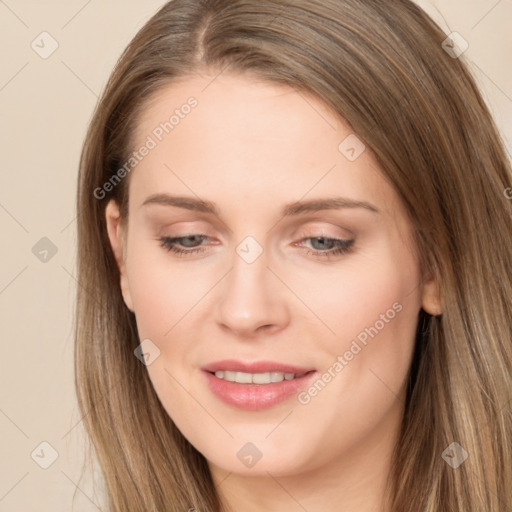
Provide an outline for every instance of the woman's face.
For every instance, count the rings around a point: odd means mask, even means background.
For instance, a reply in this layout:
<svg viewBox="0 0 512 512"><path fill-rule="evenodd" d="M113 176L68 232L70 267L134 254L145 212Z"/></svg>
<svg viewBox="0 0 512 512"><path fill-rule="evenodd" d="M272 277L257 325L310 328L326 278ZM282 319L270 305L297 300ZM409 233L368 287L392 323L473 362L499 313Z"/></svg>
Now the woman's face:
<svg viewBox="0 0 512 512"><path fill-rule="evenodd" d="M438 312L435 283L422 279L412 243L411 227L394 190L381 175L378 164L345 123L336 119L319 100L285 87L258 83L242 76L224 74L215 79L198 76L174 84L159 93L144 112L137 129L135 148L141 160L130 175L128 225L121 228L116 203L109 203L106 213L110 239L120 265L123 296L128 307L134 311L149 375L162 404L181 432L209 460L210 467L243 474L292 475L365 457L370 466L388 452L402 418L407 374L410 366L419 311ZM125 254L121 254L122 229L126 238Z"/></svg>

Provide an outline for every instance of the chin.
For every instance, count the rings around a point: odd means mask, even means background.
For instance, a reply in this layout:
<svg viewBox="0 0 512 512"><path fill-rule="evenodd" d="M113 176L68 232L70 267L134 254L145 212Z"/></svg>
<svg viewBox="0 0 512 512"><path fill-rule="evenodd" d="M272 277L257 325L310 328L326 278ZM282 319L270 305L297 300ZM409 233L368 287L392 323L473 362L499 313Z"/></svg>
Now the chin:
<svg viewBox="0 0 512 512"><path fill-rule="evenodd" d="M277 444L264 441L233 440L229 444L205 447L200 451L206 458L208 463L225 471L247 476L263 476L267 477L269 473L275 476L286 476L296 474L310 466L303 448L303 443L291 443L285 446L281 443Z"/></svg>

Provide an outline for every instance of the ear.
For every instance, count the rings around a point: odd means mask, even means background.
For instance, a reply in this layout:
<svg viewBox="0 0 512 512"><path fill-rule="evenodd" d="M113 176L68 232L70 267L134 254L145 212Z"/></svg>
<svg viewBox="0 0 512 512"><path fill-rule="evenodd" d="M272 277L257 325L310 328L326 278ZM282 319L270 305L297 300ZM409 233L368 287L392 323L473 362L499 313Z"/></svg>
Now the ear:
<svg viewBox="0 0 512 512"><path fill-rule="evenodd" d="M126 234L122 224L118 205L114 200L110 200L106 207L105 211L107 231L111 245L120 273L120 285L123 298L126 305L130 311L134 312L126 269Z"/></svg>
<svg viewBox="0 0 512 512"><path fill-rule="evenodd" d="M439 284L436 278L430 275L428 279L423 283L422 302L422 307L429 315L437 316L442 314L442 307L441 303L440 294Z"/></svg>

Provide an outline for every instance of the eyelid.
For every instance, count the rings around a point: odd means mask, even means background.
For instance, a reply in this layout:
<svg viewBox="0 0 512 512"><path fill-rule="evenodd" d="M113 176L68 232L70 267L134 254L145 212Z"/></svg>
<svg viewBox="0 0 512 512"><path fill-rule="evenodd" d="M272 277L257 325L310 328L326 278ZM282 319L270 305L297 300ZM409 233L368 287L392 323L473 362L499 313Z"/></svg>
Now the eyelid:
<svg viewBox="0 0 512 512"><path fill-rule="evenodd" d="M188 221L181 220L177 222L159 222L155 224L155 229L161 234L169 235L171 232L173 237L175 232L177 236L188 236L187 234L181 235L181 232L195 234L199 232L211 232L212 228L211 224L201 219L196 220Z"/></svg>
<svg viewBox="0 0 512 512"><path fill-rule="evenodd" d="M346 228L331 224L332 228L326 228L325 225L319 226L301 226L296 234L293 235L293 238L297 237L299 238L320 237L350 240L356 237L356 234ZM335 228L338 231L334 231Z"/></svg>
<svg viewBox="0 0 512 512"><path fill-rule="evenodd" d="M349 240L355 237L356 233L350 227L354 227L350 223L346 222L341 223L341 219L332 218L323 216L319 217L316 213L315 218L297 219L290 223L284 218L280 230L279 225L272 226L266 233L269 234L273 231L288 239L294 239L319 236ZM212 238L223 239L230 236L233 232L230 228L226 231L226 226L220 226L215 222L198 217L194 217L189 219L181 217L172 221L168 216L166 221L155 225L158 235L173 238L184 237L192 235L199 234Z"/></svg>
<svg viewBox="0 0 512 512"><path fill-rule="evenodd" d="M213 219L199 212L178 211L177 214L169 215L169 212L154 211L149 209L147 216L148 228L159 236L175 237L188 236L189 233L192 234L202 233L211 237L225 237L231 235L233 231L223 223L214 218Z"/></svg>

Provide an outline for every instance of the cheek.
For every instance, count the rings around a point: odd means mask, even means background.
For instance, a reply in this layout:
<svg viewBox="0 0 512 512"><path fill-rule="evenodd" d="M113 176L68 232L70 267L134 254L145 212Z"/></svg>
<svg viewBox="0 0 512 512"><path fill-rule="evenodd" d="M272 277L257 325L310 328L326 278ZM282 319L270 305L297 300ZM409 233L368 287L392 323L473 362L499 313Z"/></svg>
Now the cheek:
<svg viewBox="0 0 512 512"><path fill-rule="evenodd" d="M336 374L330 392L323 394L324 399L316 401L320 408L322 401L329 408L328 394L333 400L343 392L370 406L381 400L381 404L394 397L389 394L389 389L399 391L408 373L411 361L419 312L421 307L421 293L419 269L413 255L395 242L379 249L378 257L368 256L347 260L347 265L331 275L318 273L314 281L302 278L302 286L297 288L316 314L329 329L321 327L322 333L317 344L327 356L323 370Z"/></svg>
<svg viewBox="0 0 512 512"><path fill-rule="evenodd" d="M315 342L317 349L324 355L321 379L298 397L305 417L323 418L327 429L322 434L330 446L340 448L357 444L381 422L385 422L400 404L413 353L418 314L421 306L418 269L412 256L394 249L383 250L379 250L379 258L369 258L354 259L335 275L317 277L313 293L308 296L309 303L314 305L314 312L334 331L335 335L324 329ZM345 439L339 440L339 429L343 430ZM307 293L306 281L300 293ZM389 247L399 247L390 243Z"/></svg>
<svg viewBox="0 0 512 512"><path fill-rule="evenodd" d="M140 340L149 339L158 349L159 357L147 367L148 373L156 392L164 406L175 420L176 416L188 418L187 411L191 408L197 416L189 397L183 390L189 388L191 380L197 377L197 359L204 347L200 342L208 342L214 326L210 314L211 308L212 290L224 273L216 266L202 261L196 264L186 261L178 261L164 249L158 246L159 242L141 239L139 244L134 243L128 255L127 270L130 290L136 318L137 328Z"/></svg>
<svg viewBox="0 0 512 512"><path fill-rule="evenodd" d="M379 332L399 332L403 330L409 333L414 330L421 303L420 277L416 262L410 252L396 243L388 243L383 243L370 253L350 257L336 266L312 269L310 273L303 272L299 275L289 275L286 280L293 284L294 292L307 304L323 325L321 338L337 353L341 350L348 349L352 340L358 336L364 342L366 330L375 325ZM409 339L404 337L404 343Z"/></svg>
<svg viewBox="0 0 512 512"><path fill-rule="evenodd" d="M140 340L150 339L159 350L159 356L146 368L158 397L169 414L182 428L187 428L188 421L198 413L188 395L182 391L189 388L190 370L189 360L191 351L196 350L190 340L197 337L197 321L194 333L190 322L196 312L198 304L207 291L207 276L199 277L186 269L186 265L180 262L171 264L170 257L164 249L157 248L158 242L143 240L138 246L134 246L128 256L127 270L130 290L136 318L137 328Z"/></svg>
<svg viewBox="0 0 512 512"><path fill-rule="evenodd" d="M334 328L339 334L335 354L342 357L344 378L340 380L339 385L343 384L344 391L352 391L353 396L375 410L390 404L401 390L409 370L413 351L419 311L421 307L421 298L420 275L416 262L410 253L399 250L396 243L390 251L382 251L373 265L364 265L364 268L349 273L344 291L340 295L343 305L339 321ZM332 318L335 318L335 310L331 310Z"/></svg>
<svg viewBox="0 0 512 512"><path fill-rule="evenodd" d="M140 244L134 243L132 248L128 249L127 271L130 291L136 316L139 335L157 339L164 339L207 291L208 276L198 277L197 273L191 272L186 263L173 261L165 249L158 247L159 242L152 240L141 240Z"/></svg>

